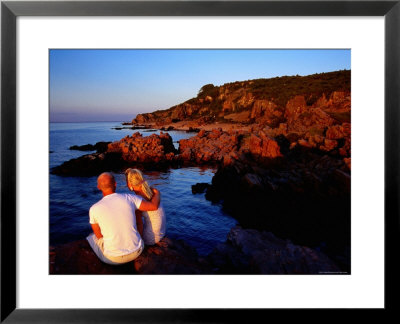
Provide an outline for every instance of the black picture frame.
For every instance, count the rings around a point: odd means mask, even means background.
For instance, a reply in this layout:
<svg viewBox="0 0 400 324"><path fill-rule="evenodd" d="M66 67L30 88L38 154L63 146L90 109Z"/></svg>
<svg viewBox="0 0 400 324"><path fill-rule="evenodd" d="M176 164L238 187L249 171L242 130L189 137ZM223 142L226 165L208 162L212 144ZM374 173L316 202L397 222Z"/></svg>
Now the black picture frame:
<svg viewBox="0 0 400 324"><path fill-rule="evenodd" d="M1 322L12 323L84 323L99 322L103 323L154 322L235 322L247 318L247 322L261 318L267 319L266 309L261 310L227 309L103 309L16 309L16 302L16 132L16 20L18 16L384 16L385 20L385 307L384 311L395 311L397 305L394 297L398 287L398 276L394 262L398 258L399 236L399 161L400 149L399 144L400 114L400 0L390 1L295 1L127 1L123 2L101 1L83 2L69 1L2 1L1 6L1 243ZM298 316L309 314L298 310ZM378 316L382 316L382 310L378 310Z"/></svg>

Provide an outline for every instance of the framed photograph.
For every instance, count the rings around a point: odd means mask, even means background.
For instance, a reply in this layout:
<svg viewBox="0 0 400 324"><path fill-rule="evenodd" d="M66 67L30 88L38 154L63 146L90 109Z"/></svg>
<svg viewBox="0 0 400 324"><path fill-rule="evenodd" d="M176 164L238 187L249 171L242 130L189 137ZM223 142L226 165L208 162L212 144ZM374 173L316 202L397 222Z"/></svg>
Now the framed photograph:
<svg viewBox="0 0 400 324"><path fill-rule="evenodd" d="M395 310L391 296L398 286L393 264L398 242L398 198L400 6L399 1L161 1L91 2L69 1L3 1L1 7L2 42L1 175L1 320L7 322L170 322L230 322L272 309L368 309Z"/></svg>

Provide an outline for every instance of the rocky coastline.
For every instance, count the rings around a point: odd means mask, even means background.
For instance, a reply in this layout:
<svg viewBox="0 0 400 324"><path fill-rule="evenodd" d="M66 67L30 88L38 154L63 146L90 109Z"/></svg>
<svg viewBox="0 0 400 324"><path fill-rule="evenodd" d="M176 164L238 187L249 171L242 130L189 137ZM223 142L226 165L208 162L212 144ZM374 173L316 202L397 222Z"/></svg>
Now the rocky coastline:
<svg viewBox="0 0 400 324"><path fill-rule="evenodd" d="M98 175L100 172L114 170L119 173L124 167L132 166L144 168L181 167L192 165L218 165L211 184L204 185L200 191L205 192L205 198L219 204L246 229L251 228L262 231L267 230L285 239L291 239L294 243L317 248L327 254L343 271L350 272L350 190L351 186L350 167L338 153L327 154L325 151L300 145L293 146L283 137L271 138L263 131L250 134L242 131L231 131L225 132L218 128L212 131L201 131L194 137L180 141L178 151L174 148L171 137L164 132L159 135L143 136L137 132L109 145L106 152L90 154L67 162L62 165L68 175Z"/></svg>
<svg viewBox="0 0 400 324"><path fill-rule="evenodd" d="M341 71L331 74L275 80L272 85L284 86L285 92L270 92L269 88L262 88L268 80L257 84L257 80L228 84L220 87L204 86L197 97L166 110L137 115L130 125L139 129L145 128L162 130L159 135L144 136L138 132L112 143L101 144L101 150L66 162L52 169L51 173L63 176L93 176L105 171L121 172L127 167L136 167L147 170L174 168L203 165L217 168L211 184L196 186L192 193L205 192L206 199L219 204L231 215L237 219L243 228L232 229L225 244L218 246L207 258L200 258L184 243L165 238L166 248L150 247L140 261L135 262L135 273L153 273L160 255L171 262L170 266L162 263L164 273L193 273L272 273L308 273L350 271L351 153L351 112L350 71ZM167 132L172 130L191 131L196 133L193 137L179 141L179 148L175 149L171 137ZM328 258L331 270L324 270L310 261ZM82 249L88 253L84 242L73 244L69 249ZM181 253L186 263L174 263L175 253ZM314 92L304 93L305 89L297 84L305 81ZM56 255L63 255L63 248L57 248ZM278 254L273 255L272 249L280 250ZM292 259L293 255L300 256L304 259ZM286 263L284 256L291 256Z"/></svg>

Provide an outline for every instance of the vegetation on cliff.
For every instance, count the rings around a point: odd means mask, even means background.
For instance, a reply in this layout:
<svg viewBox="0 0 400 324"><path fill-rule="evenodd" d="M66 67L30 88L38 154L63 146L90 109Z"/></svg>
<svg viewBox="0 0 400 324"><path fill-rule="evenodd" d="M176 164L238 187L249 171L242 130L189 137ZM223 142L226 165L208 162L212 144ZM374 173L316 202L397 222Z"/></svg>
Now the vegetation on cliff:
<svg viewBox="0 0 400 324"><path fill-rule="evenodd" d="M182 103L165 110L160 110L150 113L138 115L131 123L135 124L154 123L165 124L185 120L197 120L201 123L211 123L217 121L234 121L231 115L246 111L249 113L241 115L240 122L249 123L255 122L257 117L251 112L258 107L268 104L276 111L276 117L269 126L278 126L280 122L284 122L283 112L289 101L297 96L303 96L307 106L316 106L321 98L329 100L335 92L350 93L351 83L351 71L347 70L315 74L307 76L286 76L267 79L259 79L244 81L238 81L218 86L207 84L200 89L197 96ZM348 115L344 114L336 116L343 119L348 119Z"/></svg>

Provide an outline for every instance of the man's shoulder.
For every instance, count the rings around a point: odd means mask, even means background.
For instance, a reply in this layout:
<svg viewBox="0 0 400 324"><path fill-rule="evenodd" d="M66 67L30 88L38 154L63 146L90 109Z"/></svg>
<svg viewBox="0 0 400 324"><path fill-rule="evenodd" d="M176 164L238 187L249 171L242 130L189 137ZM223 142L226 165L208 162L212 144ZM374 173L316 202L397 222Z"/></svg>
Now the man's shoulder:
<svg viewBox="0 0 400 324"><path fill-rule="evenodd" d="M105 196L107 197L105 200L103 196L103 198L91 206L90 209L93 210L97 209L111 201L119 201L123 200L128 202L132 202L132 200L136 200L141 198L137 196L138 195L127 193L115 193L111 196Z"/></svg>
<svg viewBox="0 0 400 324"><path fill-rule="evenodd" d="M102 199L98 201L91 206L89 210L92 211L93 211L100 207L102 202Z"/></svg>
<svg viewBox="0 0 400 324"><path fill-rule="evenodd" d="M112 202L117 203L130 202L130 195L125 193L114 193L113 195L109 196L107 196L107 199L103 199L95 204L96 206L96 204L100 205L105 204Z"/></svg>
<svg viewBox="0 0 400 324"><path fill-rule="evenodd" d="M142 199L142 198L134 193L128 193L124 194L125 199L131 203L133 203L136 207L141 203Z"/></svg>
<svg viewBox="0 0 400 324"><path fill-rule="evenodd" d="M116 194L112 197L115 199L120 199L127 200L127 198L128 194L124 193L114 193Z"/></svg>
<svg viewBox="0 0 400 324"><path fill-rule="evenodd" d="M101 199L95 203L89 208L92 210L94 210L99 208L106 203L106 200L104 198L106 197L102 197L102 199ZM110 198L109 196L108 199Z"/></svg>

